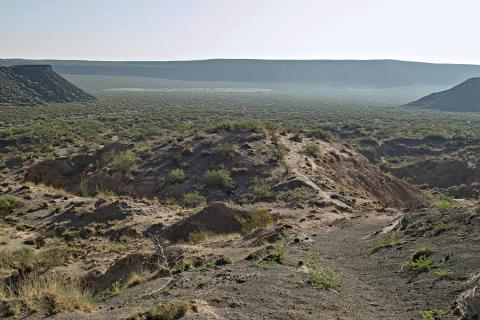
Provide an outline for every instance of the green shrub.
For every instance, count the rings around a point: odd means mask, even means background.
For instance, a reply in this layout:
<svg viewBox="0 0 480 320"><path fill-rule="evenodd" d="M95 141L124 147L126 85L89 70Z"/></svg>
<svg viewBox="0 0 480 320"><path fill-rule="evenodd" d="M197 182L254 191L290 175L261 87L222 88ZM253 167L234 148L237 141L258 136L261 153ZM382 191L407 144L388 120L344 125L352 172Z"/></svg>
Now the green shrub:
<svg viewBox="0 0 480 320"><path fill-rule="evenodd" d="M306 143L304 147L304 151L308 154L312 155L313 156L317 156L319 153L320 155L320 147L318 144L312 143Z"/></svg>
<svg viewBox="0 0 480 320"><path fill-rule="evenodd" d="M269 184L262 180L256 177L254 178L253 178L249 188L250 193L257 199L267 199L271 197L272 197L273 193Z"/></svg>
<svg viewBox="0 0 480 320"><path fill-rule="evenodd" d="M343 283L339 278L337 272L331 263L326 262L325 260L318 256L314 258L305 257L304 262L311 270L310 270L307 282L313 287L316 288L333 289L341 287Z"/></svg>
<svg viewBox="0 0 480 320"><path fill-rule="evenodd" d="M447 210L452 208L453 206L452 200L446 199L445 198L440 200L437 203L437 208L441 210Z"/></svg>
<svg viewBox="0 0 480 320"><path fill-rule="evenodd" d="M263 208L257 208L249 211L247 217L237 217L237 221L238 220L242 226L241 231L244 234L246 234L253 230L258 228L265 227L271 224L275 221L274 217L267 209Z"/></svg>
<svg viewBox="0 0 480 320"><path fill-rule="evenodd" d="M219 144L212 149L211 152L212 155L224 158L230 160L234 158L238 151L238 147L236 145L232 144Z"/></svg>
<svg viewBox="0 0 480 320"><path fill-rule="evenodd" d="M56 247L36 252L29 248L23 248L16 251L10 251L4 250L0 251L0 269L15 269L22 273L30 272L40 270L47 270L52 268L61 264L68 253L67 249L62 247Z"/></svg>
<svg viewBox="0 0 480 320"><path fill-rule="evenodd" d="M332 135L328 132L321 128L318 128L309 132L309 136L312 137L319 139L322 139L327 141L331 141L332 139Z"/></svg>
<svg viewBox="0 0 480 320"><path fill-rule="evenodd" d="M204 174L204 178L207 185L213 187L227 188L232 186L233 182L233 180L231 176L229 171L224 169L209 169L211 170L207 170Z"/></svg>
<svg viewBox="0 0 480 320"><path fill-rule="evenodd" d="M12 195L8 195L4 196L0 196L0 211L2 210L9 211L19 207L22 206L23 202L19 197Z"/></svg>
<svg viewBox="0 0 480 320"><path fill-rule="evenodd" d="M133 154L128 152L120 152L114 156L112 160L108 165L108 168L112 170L124 170L129 169L141 162L140 161L140 158Z"/></svg>
<svg viewBox="0 0 480 320"><path fill-rule="evenodd" d="M193 208L204 205L206 202L206 198L203 196L197 191L195 191L184 194L181 200L182 207L183 206L187 208Z"/></svg>
<svg viewBox="0 0 480 320"><path fill-rule="evenodd" d="M176 183L180 183L184 181L186 177L186 176L183 170L181 169L175 169L171 171L170 171L167 176L167 180L168 182L173 184Z"/></svg>

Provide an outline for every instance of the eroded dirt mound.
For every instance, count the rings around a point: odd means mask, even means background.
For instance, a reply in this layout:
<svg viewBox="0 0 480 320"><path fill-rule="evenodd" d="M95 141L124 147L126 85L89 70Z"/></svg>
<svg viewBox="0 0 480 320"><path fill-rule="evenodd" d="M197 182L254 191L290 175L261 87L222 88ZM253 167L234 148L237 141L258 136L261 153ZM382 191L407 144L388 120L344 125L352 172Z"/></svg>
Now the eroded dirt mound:
<svg viewBox="0 0 480 320"><path fill-rule="evenodd" d="M358 197L386 206L410 207L414 203L422 202L417 189L393 176L383 173L363 156L341 145L313 139L301 143L291 141L287 136L280 138L274 134L265 136L247 132L226 132L221 133L197 134L187 136L159 138L141 146L129 146L114 144L90 154L49 160L38 164L29 169L25 177L27 181L60 187L74 193L93 194L104 191L110 191L120 195L179 200L187 193L197 191L211 201L226 200L240 201L246 197L251 201L279 196L283 193L306 188L314 191L315 195L310 200L315 198L327 200L337 207L349 210L356 202ZM316 144L320 150L315 156L304 150L310 144Z"/></svg>
<svg viewBox="0 0 480 320"><path fill-rule="evenodd" d="M242 225L239 219L247 219L250 213L244 208L232 204L221 202L212 202L204 209L180 222L169 227L161 232L160 235L161 236L172 241L189 240L189 236L194 233L209 232L220 234L239 233L242 229Z"/></svg>
<svg viewBox="0 0 480 320"><path fill-rule="evenodd" d="M419 185L425 185L431 187L435 187L446 188L454 186L467 185L471 185L475 183L480 183L480 164L472 164L466 161L456 160L439 161L431 160L425 160L402 167L398 168L387 168L391 173L398 177L405 179L410 182Z"/></svg>

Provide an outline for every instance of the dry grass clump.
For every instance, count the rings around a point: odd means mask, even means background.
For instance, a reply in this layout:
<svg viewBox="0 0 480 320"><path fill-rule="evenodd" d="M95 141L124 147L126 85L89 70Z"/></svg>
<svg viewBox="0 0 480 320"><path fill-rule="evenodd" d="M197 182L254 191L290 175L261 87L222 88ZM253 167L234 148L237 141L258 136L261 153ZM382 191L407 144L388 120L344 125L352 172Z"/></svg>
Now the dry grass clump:
<svg viewBox="0 0 480 320"><path fill-rule="evenodd" d="M135 315L127 319L131 320L173 320L180 319L188 313L191 308L191 304L187 301L181 300L176 300L171 302L158 304L151 307L150 310L144 313Z"/></svg>
<svg viewBox="0 0 480 320"><path fill-rule="evenodd" d="M93 308L92 296L88 291L83 289L79 281L69 278L64 275L56 274L50 274L41 276L35 275L29 276L19 281L17 285L6 290L4 289L2 294L8 302L10 313L16 314L23 309L30 312L37 312L51 315L63 312L82 311L90 312Z"/></svg>
<svg viewBox="0 0 480 320"><path fill-rule="evenodd" d="M6 195L4 196L0 196L0 211L9 211L19 207L22 206L23 202L19 197L12 195Z"/></svg>

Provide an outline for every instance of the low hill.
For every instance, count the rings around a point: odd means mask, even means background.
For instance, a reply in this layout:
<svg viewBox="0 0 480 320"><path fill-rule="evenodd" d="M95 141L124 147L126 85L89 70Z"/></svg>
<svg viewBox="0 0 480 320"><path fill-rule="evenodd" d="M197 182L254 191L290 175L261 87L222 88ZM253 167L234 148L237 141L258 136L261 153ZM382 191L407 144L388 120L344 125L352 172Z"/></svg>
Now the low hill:
<svg viewBox="0 0 480 320"><path fill-rule="evenodd" d="M52 66L46 65L20 65L22 66L0 67L0 104L5 105L33 105L45 102L67 102L93 100L94 97L85 92L65 79L53 70Z"/></svg>
<svg viewBox="0 0 480 320"><path fill-rule="evenodd" d="M472 78L448 90L431 94L407 105L410 106L447 111L470 112L480 112L480 77Z"/></svg>
<svg viewBox="0 0 480 320"><path fill-rule="evenodd" d="M121 77L143 77L187 81L210 81L267 83L272 82L289 83L316 84L365 88L389 88L413 86L418 85L449 86L467 78L480 76L480 66L472 65L437 64L390 60L265 60L243 59L221 59L190 61L90 61L5 59L0 61L0 65L8 66L18 64L50 64L62 75L102 76Z"/></svg>

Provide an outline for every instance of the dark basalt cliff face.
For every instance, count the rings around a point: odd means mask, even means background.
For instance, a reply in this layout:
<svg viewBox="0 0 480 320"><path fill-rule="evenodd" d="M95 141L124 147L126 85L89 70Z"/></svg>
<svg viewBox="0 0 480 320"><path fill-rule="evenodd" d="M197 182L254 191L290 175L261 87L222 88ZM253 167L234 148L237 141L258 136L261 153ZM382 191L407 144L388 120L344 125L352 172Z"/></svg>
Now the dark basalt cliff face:
<svg viewBox="0 0 480 320"><path fill-rule="evenodd" d="M0 105L33 105L50 102L67 102L86 101L93 100L94 97L85 92L65 79L53 70L52 66L46 65L19 65L21 66L4 67L0 67Z"/></svg>

